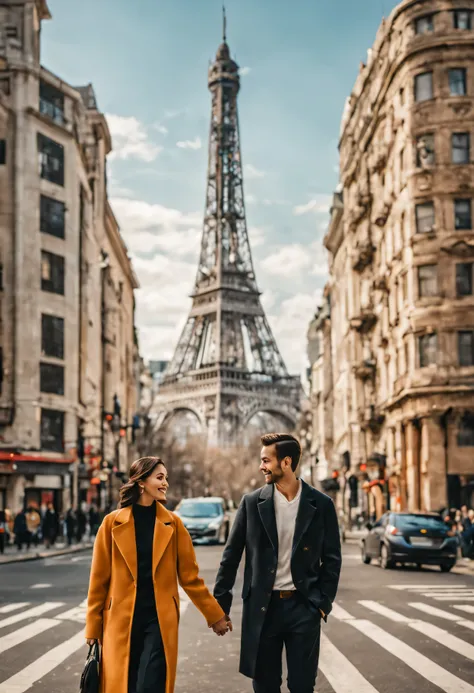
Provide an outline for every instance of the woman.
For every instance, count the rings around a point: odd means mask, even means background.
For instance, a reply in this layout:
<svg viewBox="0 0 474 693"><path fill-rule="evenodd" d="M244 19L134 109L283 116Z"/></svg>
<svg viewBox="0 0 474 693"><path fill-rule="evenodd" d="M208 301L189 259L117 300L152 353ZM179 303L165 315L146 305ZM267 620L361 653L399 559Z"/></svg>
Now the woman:
<svg viewBox="0 0 474 693"><path fill-rule="evenodd" d="M105 517L95 540L89 587L86 626L86 638L89 646L99 639L102 646L101 679L101 693L173 693L175 684L178 648L179 603L178 581L217 634L222 635L233 627L199 575L192 541L181 519L165 508L168 479L166 469L160 458L146 457L133 462L130 471L130 479L120 490L119 508Z"/></svg>

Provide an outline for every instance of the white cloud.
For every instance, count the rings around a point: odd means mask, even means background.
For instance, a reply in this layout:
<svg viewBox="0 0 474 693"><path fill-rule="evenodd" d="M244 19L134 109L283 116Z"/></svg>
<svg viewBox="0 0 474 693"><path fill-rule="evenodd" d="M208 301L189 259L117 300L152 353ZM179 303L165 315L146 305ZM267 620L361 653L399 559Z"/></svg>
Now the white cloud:
<svg viewBox="0 0 474 693"><path fill-rule="evenodd" d="M318 277L327 278L329 273L329 269L328 264L327 262L324 262L320 263L315 263L312 270L311 274Z"/></svg>
<svg viewBox="0 0 474 693"><path fill-rule="evenodd" d="M277 251L263 259L260 264L264 271L271 275L290 278L295 276L302 272L306 272L312 265L312 256L307 247L299 244L281 246Z"/></svg>
<svg viewBox="0 0 474 693"><path fill-rule="evenodd" d="M159 204L151 204L146 201L116 197L111 199L111 204L118 218L123 234L140 230L161 229L167 231L171 231L181 227L191 227L200 226L202 221L202 215L198 213L187 214L175 209L165 207Z"/></svg>
<svg viewBox="0 0 474 693"><path fill-rule="evenodd" d="M183 149L187 149L198 150L202 148L202 142L200 138L201 137L197 137L193 140L178 141L176 144L177 147Z"/></svg>
<svg viewBox="0 0 474 693"><path fill-rule="evenodd" d="M153 124L153 128L161 134L163 135L167 135L169 131L168 128L159 122L157 122Z"/></svg>
<svg viewBox="0 0 474 693"><path fill-rule="evenodd" d="M105 114L110 131L112 139L113 150L109 156L109 160L134 158L149 162L154 161L162 150L162 147L152 142L149 138L146 126L133 116L122 116L114 114Z"/></svg>
<svg viewBox="0 0 474 693"><path fill-rule="evenodd" d="M315 196L305 204L298 205L293 208L293 214L296 216L300 216L310 212L316 214L325 214L329 213L332 200L332 195L319 194Z"/></svg>
<svg viewBox="0 0 474 693"><path fill-rule="evenodd" d="M306 336L309 322L321 300L322 294L322 289L317 289L308 293L298 293L284 300L278 304L278 313L269 313L268 318L280 350L290 373L295 374L300 374L306 363Z"/></svg>
<svg viewBox="0 0 474 693"><path fill-rule="evenodd" d="M252 194L246 194L245 196L245 200L246 204L256 204L257 200L256 196Z"/></svg>
<svg viewBox="0 0 474 693"><path fill-rule="evenodd" d="M251 164L248 164L244 166L244 170L245 176L247 179L256 179L265 177L265 172L256 168L256 167Z"/></svg>
<svg viewBox="0 0 474 693"><path fill-rule="evenodd" d="M244 76L248 75L251 71L251 68L247 66L246 66L239 68L239 74L240 76Z"/></svg>
<svg viewBox="0 0 474 693"><path fill-rule="evenodd" d="M278 200L264 199L262 203L266 206L286 206L291 204L291 202L287 200Z"/></svg>
<svg viewBox="0 0 474 693"><path fill-rule="evenodd" d="M253 248L261 246L265 243L266 231L263 227L251 226L248 230L249 237L251 248Z"/></svg>

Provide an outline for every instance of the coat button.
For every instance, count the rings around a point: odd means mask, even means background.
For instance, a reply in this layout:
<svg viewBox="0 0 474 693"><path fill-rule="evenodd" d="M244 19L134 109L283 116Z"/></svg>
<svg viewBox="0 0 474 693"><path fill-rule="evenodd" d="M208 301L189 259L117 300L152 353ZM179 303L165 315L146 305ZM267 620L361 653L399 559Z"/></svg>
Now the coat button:
<svg viewBox="0 0 474 693"><path fill-rule="evenodd" d="M272 574L276 573L275 572L275 569L271 569L270 572Z"/></svg>
<svg viewBox="0 0 474 693"><path fill-rule="evenodd" d="M266 608L265 607L261 607L261 611L264 612L266 611Z"/></svg>
<svg viewBox="0 0 474 693"><path fill-rule="evenodd" d="M304 548L303 546L303 551L309 551L309 548L311 547L306 546Z"/></svg>

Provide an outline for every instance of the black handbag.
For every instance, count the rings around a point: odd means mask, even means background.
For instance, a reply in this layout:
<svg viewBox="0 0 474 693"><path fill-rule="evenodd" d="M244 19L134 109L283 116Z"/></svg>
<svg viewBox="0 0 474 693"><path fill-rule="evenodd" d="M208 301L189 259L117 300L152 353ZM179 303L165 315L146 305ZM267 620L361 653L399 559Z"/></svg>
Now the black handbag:
<svg viewBox="0 0 474 693"><path fill-rule="evenodd" d="M95 642L93 645L89 646L89 651L80 682L80 693L99 693L100 669L100 652L98 642Z"/></svg>

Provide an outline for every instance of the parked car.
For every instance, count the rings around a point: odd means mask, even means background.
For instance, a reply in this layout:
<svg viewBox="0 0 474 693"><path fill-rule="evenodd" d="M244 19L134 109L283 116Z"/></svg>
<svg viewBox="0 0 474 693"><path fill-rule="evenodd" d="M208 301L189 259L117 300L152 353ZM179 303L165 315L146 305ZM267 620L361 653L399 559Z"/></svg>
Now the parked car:
<svg viewBox="0 0 474 693"><path fill-rule="evenodd" d="M454 532L448 527L439 514L429 513L386 512L375 524L367 523L368 533L361 541L361 553L363 563L370 564L373 559L379 559L382 569L391 569L397 564L415 563L419 568L422 564L433 565L438 565L442 572L449 572L456 563L457 549L457 539Z"/></svg>
<svg viewBox="0 0 474 693"><path fill-rule="evenodd" d="M194 541L197 542L225 544L228 538L230 526L230 521L229 516L226 510L226 503L224 499L220 497L201 497L197 498L187 498L180 501L174 512L180 516Z"/></svg>

